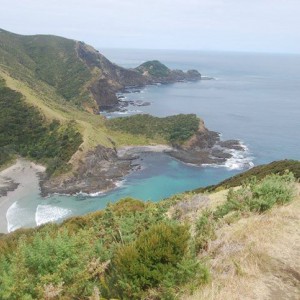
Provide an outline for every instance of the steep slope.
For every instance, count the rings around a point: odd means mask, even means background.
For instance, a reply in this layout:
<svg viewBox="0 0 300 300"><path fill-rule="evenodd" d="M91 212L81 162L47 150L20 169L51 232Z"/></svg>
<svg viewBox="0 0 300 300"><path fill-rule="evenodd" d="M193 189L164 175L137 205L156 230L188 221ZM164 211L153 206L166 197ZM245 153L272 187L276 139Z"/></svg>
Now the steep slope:
<svg viewBox="0 0 300 300"><path fill-rule="evenodd" d="M299 217L300 211L300 186L298 183L295 201L282 207L277 207L262 215L251 215L235 222L229 221L217 229L215 240L210 243L206 253L211 258L210 265L212 274L211 284L204 286L191 295L186 294L180 299L185 300L212 299L217 300L230 299L237 300L241 299L274 300L288 299L293 300L299 299L300 291L300 275L299 271L300 259L300 221ZM222 202L224 198L224 191L209 196L212 202Z"/></svg>
<svg viewBox="0 0 300 300"><path fill-rule="evenodd" d="M57 94L78 107L98 113L99 109L103 109L116 106L118 102L115 93L127 86L141 86L152 83L163 81L164 83L177 81L185 79L190 80L197 79L201 79L201 75L193 71L186 73L177 71L173 74L181 73L179 77L170 76L167 78L163 78L154 74L145 76L141 73L139 68L135 69L125 69L114 64L107 59L92 47L82 42L51 35L42 35L24 36L16 34L0 29L0 68L14 78L27 83L33 88L37 81L41 81L52 87Z"/></svg>

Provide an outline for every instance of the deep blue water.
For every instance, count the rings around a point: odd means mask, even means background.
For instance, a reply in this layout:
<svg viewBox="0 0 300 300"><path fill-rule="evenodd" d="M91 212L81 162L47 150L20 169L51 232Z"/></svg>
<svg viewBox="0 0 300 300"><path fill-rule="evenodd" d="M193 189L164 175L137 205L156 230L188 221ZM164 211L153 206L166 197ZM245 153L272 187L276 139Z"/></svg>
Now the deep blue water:
<svg viewBox="0 0 300 300"><path fill-rule="evenodd" d="M31 195L26 195L11 207L7 215L11 229L21 226L33 226L56 218L85 213L102 208L109 202L128 196L146 200L157 201L176 193L216 183L243 170L243 162L247 166L250 160L256 165L286 158L300 159L300 56L294 55L221 53L211 53L176 51L130 50L121 50L99 49L110 60L125 67L135 67L147 60L158 59L171 68L187 70L198 69L203 75L215 77L217 80L205 80L197 82L154 86L148 86L139 93L126 94L127 100L140 100L152 102L150 106L140 107L128 106L129 114L139 111L158 116L163 116L181 113L195 113L204 120L207 127L221 133L224 139L240 139L249 149L245 155L229 162L226 167L195 167L186 165L161 154L154 153L142 155L142 169L128 176L120 187L104 195L95 197L72 196L70 197L57 195L43 199L39 196L37 188Z"/></svg>

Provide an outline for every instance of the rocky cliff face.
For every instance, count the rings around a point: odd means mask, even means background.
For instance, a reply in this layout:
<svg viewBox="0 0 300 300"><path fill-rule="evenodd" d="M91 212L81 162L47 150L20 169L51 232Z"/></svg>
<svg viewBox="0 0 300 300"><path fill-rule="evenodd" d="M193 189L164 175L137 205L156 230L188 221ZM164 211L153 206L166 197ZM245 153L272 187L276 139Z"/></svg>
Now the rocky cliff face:
<svg viewBox="0 0 300 300"><path fill-rule="evenodd" d="M87 65L91 72L95 74L92 80L87 87L101 110L112 109L118 105L118 99L115 93L122 90L126 87L142 87L148 84L164 83L163 84L178 82L186 80L193 81L201 79L201 74L195 70L190 70L186 72L179 70L171 70L161 63L157 61L150 61L145 63L134 69L129 69L123 68L111 62L96 50L82 42L77 42L76 46L76 50L79 58Z"/></svg>

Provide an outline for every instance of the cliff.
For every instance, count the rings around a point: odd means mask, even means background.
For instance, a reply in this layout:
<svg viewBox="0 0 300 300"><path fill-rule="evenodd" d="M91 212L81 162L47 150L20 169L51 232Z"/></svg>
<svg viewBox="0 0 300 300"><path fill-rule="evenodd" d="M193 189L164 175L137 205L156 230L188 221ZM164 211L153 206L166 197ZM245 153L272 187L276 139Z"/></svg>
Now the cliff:
<svg viewBox="0 0 300 300"><path fill-rule="evenodd" d="M82 42L56 36L48 35L41 35L25 36L16 34L0 29L0 59L1 69L7 74L18 80L24 81L32 87L38 85L40 81L45 84L51 87L52 91L76 106L95 113L99 113L99 109L111 108L117 106L118 100L115 94L127 86L142 86L155 83L169 83L184 80L196 80L201 79L201 75L195 71L189 71L185 73L181 71L171 71L165 66L158 62L151 62L142 65L135 69L129 69L123 68L111 62L94 48ZM161 76L157 70L161 68L169 70L167 76ZM150 68L154 72L145 72Z"/></svg>

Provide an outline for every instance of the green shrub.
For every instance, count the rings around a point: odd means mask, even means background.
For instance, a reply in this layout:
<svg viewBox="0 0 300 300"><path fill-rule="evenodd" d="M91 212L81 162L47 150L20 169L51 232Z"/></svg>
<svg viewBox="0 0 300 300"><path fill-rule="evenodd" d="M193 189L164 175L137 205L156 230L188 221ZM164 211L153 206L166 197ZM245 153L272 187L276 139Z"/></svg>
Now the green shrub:
<svg viewBox="0 0 300 300"><path fill-rule="evenodd" d="M162 285L165 287L174 287L174 284L186 282L191 276L195 274L194 272L189 273L185 265L181 265L187 256L188 252L189 231L188 227L174 224L159 223L153 226L140 235L135 242L120 247L116 252L112 260L112 264L110 272L109 283L110 291L106 291L110 297L119 297L122 299L140 299L147 290L153 288L157 288ZM114 294L112 286L116 289ZM190 265L191 268L195 268Z"/></svg>
<svg viewBox="0 0 300 300"><path fill-rule="evenodd" d="M53 236L46 234L36 234L31 243L25 242L25 240L21 239L15 252L1 260L0 295L0 299L46 299L46 294L48 289L56 289L60 297L64 296L70 300L74 295L82 299L92 294L95 279L97 279L97 273L91 271L91 265L95 264L94 256L96 247L91 238L86 232L84 234L70 235L65 231ZM97 261L98 265L101 264Z"/></svg>

